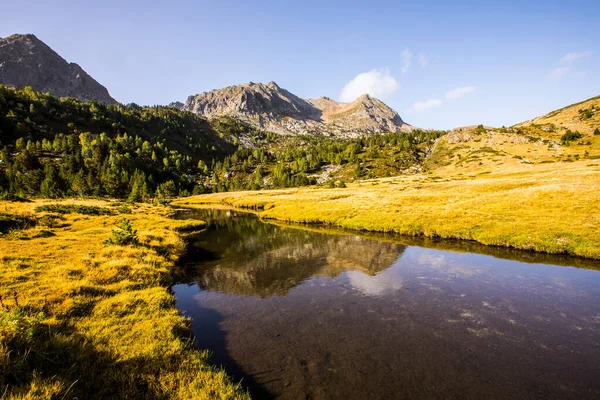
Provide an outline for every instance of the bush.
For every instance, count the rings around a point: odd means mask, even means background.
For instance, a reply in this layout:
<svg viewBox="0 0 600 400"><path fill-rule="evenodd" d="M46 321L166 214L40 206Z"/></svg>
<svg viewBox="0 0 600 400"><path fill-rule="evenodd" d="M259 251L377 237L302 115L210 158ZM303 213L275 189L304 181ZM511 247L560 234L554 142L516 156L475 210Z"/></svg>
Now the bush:
<svg viewBox="0 0 600 400"><path fill-rule="evenodd" d="M132 209L126 204L124 203L118 207L117 210L119 214L131 214L133 213Z"/></svg>
<svg viewBox="0 0 600 400"><path fill-rule="evenodd" d="M11 230L16 229L25 229L33 227L36 225L36 219L29 215L25 214L14 214L2 213L0 216L0 233L5 233Z"/></svg>
<svg viewBox="0 0 600 400"><path fill-rule="evenodd" d="M600 136L600 128L596 128L594 131L594 135L599 136Z"/></svg>
<svg viewBox="0 0 600 400"><path fill-rule="evenodd" d="M137 235L137 231L133 229L131 222L123 216L117 223L112 231L112 237L108 239L105 243L109 244L118 245L124 245L137 244L139 243L139 239Z"/></svg>
<svg viewBox="0 0 600 400"><path fill-rule="evenodd" d="M569 130L566 131L566 132L561 138L563 144L568 144L572 141L582 138L584 136L579 132L577 131L573 132Z"/></svg>
<svg viewBox="0 0 600 400"><path fill-rule="evenodd" d="M54 228L58 226L61 222L63 218L58 215L54 215L48 214L50 215L45 215L39 218L38 220L38 224L44 227L49 228Z"/></svg>
<svg viewBox="0 0 600 400"><path fill-rule="evenodd" d="M590 109L580 109L579 112L580 120L586 120L592 118L594 114L594 111Z"/></svg>

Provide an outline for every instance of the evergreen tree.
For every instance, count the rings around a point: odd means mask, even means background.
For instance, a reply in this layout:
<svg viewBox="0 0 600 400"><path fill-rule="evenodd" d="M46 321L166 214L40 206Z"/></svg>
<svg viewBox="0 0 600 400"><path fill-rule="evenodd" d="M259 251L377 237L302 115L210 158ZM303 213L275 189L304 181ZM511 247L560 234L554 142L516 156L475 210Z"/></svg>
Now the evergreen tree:
<svg viewBox="0 0 600 400"><path fill-rule="evenodd" d="M171 180L166 182L159 185L156 191L155 199L157 203L162 204L168 204L173 198L177 196L177 188L174 182Z"/></svg>
<svg viewBox="0 0 600 400"><path fill-rule="evenodd" d="M44 180L41 182L40 191L41 196L49 198L55 198L62 197L64 193L61 186L62 180L59 175L56 167L52 163L48 162L44 168Z"/></svg>
<svg viewBox="0 0 600 400"><path fill-rule="evenodd" d="M130 193L128 199L131 202L144 202L148 201L149 197L148 187L147 183L146 176L144 172L136 169L132 178L132 184Z"/></svg>
<svg viewBox="0 0 600 400"><path fill-rule="evenodd" d="M82 168L73 176L71 183L71 190L77 195L81 197L91 194L87 179Z"/></svg>

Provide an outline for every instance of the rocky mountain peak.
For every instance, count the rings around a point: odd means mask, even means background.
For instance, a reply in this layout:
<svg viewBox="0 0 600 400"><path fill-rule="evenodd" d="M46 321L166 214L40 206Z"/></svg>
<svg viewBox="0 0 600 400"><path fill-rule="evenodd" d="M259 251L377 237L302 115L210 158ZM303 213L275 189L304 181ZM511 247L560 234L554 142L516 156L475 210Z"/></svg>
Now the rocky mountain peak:
<svg viewBox="0 0 600 400"><path fill-rule="evenodd" d="M321 97L305 100L293 94L272 81L266 84L251 82L247 84L231 86L187 97L185 109L210 118L225 115L234 117L261 129L286 134L322 134L349 137L365 133L386 132L410 129L409 125L405 123L395 111L381 101L364 94L352 103L337 102L328 97Z"/></svg>
<svg viewBox="0 0 600 400"><path fill-rule="evenodd" d="M15 34L8 37L0 39L0 84L7 86L18 88L30 86L36 91L47 92L59 97L73 97L84 101L95 100L105 104L113 104L117 102L110 96L108 90L91 77L77 64L68 62L33 34Z"/></svg>

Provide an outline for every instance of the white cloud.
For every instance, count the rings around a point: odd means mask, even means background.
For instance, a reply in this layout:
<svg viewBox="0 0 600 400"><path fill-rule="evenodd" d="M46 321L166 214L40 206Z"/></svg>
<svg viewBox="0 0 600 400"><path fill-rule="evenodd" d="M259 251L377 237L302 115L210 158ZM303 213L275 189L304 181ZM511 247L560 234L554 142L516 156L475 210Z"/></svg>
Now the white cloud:
<svg viewBox="0 0 600 400"><path fill-rule="evenodd" d="M367 296L373 297L377 297L399 291L405 285L405 278L397 272L391 268L371 277L359 271L350 271L346 273L348 279L351 286L356 290Z"/></svg>
<svg viewBox="0 0 600 400"><path fill-rule="evenodd" d="M591 56L592 52L590 51L586 51L582 52L571 52L562 57L559 61L559 64L566 65L570 65L572 64L579 59L586 58L590 56Z"/></svg>
<svg viewBox="0 0 600 400"><path fill-rule="evenodd" d="M410 50L409 49L405 49L401 54L401 68L400 68L402 73L406 73L409 69L412 63L412 60L413 56Z"/></svg>
<svg viewBox="0 0 600 400"><path fill-rule="evenodd" d="M560 79L569 73L573 70L573 66L577 61L591 56L592 52L590 51L584 51L580 52L571 52L564 55L546 75L548 79L556 80Z"/></svg>
<svg viewBox="0 0 600 400"><path fill-rule="evenodd" d="M398 90L399 85L395 78L390 73L389 68L384 68L380 69L374 69L368 72L361 73L359 74L345 85L340 95L340 100L343 102L349 102L353 101L360 96L364 94L368 94L377 97L384 97L394 93Z"/></svg>
<svg viewBox="0 0 600 400"><path fill-rule="evenodd" d="M571 67L556 67L547 73L547 77L551 79L559 79L561 78L568 73L571 69Z"/></svg>
<svg viewBox="0 0 600 400"><path fill-rule="evenodd" d="M474 91L476 89L472 86L464 86L466 87L461 87L448 91L445 96L448 99L457 99L465 95Z"/></svg>
<svg viewBox="0 0 600 400"><path fill-rule="evenodd" d="M421 53L418 56L419 64L424 68L428 66L429 66L429 60L427 56L425 54Z"/></svg>
<svg viewBox="0 0 600 400"><path fill-rule="evenodd" d="M413 105L412 110L416 111L417 112L421 112L431 108L437 107L442 105L442 101L438 99L428 99L430 100L415 102Z"/></svg>

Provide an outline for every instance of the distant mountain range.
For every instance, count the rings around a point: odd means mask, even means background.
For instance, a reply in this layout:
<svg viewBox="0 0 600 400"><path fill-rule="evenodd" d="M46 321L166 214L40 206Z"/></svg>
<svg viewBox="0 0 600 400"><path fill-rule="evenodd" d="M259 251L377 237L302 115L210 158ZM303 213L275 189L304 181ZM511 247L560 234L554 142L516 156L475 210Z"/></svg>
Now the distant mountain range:
<svg viewBox="0 0 600 400"><path fill-rule="evenodd" d="M366 95L360 97L352 103L340 103L326 97L305 100L280 87L274 81L267 84L254 83L232 86L192 96L187 99L186 103L174 102L168 105L181 110L187 110L208 118L220 116L230 116L258 128L282 134L323 134L332 136L351 137L367 133L400 131L410 129L410 125L406 124L396 112L381 101ZM107 89L91 77L77 64L68 62L34 35L29 34L25 35L16 34L0 40L0 84L21 89L26 86L31 86L35 91L48 92L57 97L73 97L83 101L96 100L104 104L114 104L118 102L111 97Z"/></svg>
<svg viewBox="0 0 600 400"><path fill-rule="evenodd" d="M251 83L231 86L190 96L185 103L179 102L169 103L170 107L195 113L208 119L224 116L229 116L257 128L282 134L319 134L337 137L354 137L369 133L406 131L414 128L402 120L398 113L381 101L366 94L349 103L337 102L327 97L320 97L313 99L302 99L273 82L266 83ZM83 101L96 100L104 104L117 104L116 100L110 96L108 90L89 75L77 64L68 62L33 34L17 34L0 39L0 84L20 89L30 85L35 91L46 92L58 97L73 97ZM516 125L525 126L533 124L548 125L548 132L553 126L591 132L599 128L600 100L596 97Z"/></svg>
<svg viewBox="0 0 600 400"><path fill-rule="evenodd" d="M58 97L73 97L83 101L96 100L105 104L113 104L118 103L110 95L107 89L91 77L77 64L68 62L38 38L31 34L24 35L17 34L4 38L0 38L0 84L20 89L26 86L31 86L35 91L48 92Z"/></svg>
<svg viewBox="0 0 600 400"><path fill-rule="evenodd" d="M340 103L326 97L321 97L314 99L303 99L278 86L275 82L264 83L252 83L231 86L188 97L183 109L211 118L218 116L232 116L257 128L283 134L324 134L332 136L351 137L366 133L385 132L393 132L412 128L402 120L398 113L379 100L367 95L361 96L352 103Z"/></svg>

